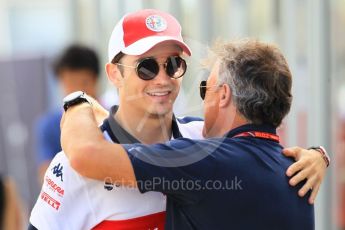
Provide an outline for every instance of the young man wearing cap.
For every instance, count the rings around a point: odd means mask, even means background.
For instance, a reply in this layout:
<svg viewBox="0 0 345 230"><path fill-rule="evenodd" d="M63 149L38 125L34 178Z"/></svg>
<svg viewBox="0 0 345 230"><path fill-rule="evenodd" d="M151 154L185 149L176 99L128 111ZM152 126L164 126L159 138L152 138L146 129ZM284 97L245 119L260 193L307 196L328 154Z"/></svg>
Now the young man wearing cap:
<svg viewBox="0 0 345 230"><path fill-rule="evenodd" d="M109 62L106 66L106 71L110 80L119 90L120 106L112 108L110 115L100 126L105 138L109 141L117 143L140 143L151 144L181 137L200 139L202 131L203 121L194 118L176 119L173 114L172 107L180 88L181 78L186 70L186 64L181 56L183 52L190 56L190 51L181 36L181 29L179 23L171 15L155 10L142 10L136 13L125 15L115 27L109 42ZM163 229L165 216L165 197L162 193L150 192L142 194L136 189L130 189L116 186L110 178L103 178L107 184L82 177L72 169L63 151L57 155L49 167L45 176L46 179L39 198L31 214L30 222L35 228L64 229L75 229L104 228L108 227L114 229ZM65 109L72 110L75 105L88 100L82 93L77 93L65 99ZM303 155L309 159L312 155L313 163L321 164L313 168L323 177L324 169L322 158L313 152ZM79 127L85 132L90 132L84 127Z"/></svg>

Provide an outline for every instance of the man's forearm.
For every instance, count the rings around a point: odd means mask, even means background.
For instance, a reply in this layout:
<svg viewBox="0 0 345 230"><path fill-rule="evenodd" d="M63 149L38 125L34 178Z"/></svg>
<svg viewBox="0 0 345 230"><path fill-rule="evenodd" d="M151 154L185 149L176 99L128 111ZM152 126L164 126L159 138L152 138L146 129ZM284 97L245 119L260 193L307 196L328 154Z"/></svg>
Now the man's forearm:
<svg viewBox="0 0 345 230"><path fill-rule="evenodd" d="M120 184L131 185L135 185L135 178L133 168L126 152L121 145L111 143L105 140L102 133L98 127L91 106L85 103L71 108L64 114L61 124L61 142L62 148L69 159L72 167L82 175L94 179L103 180L107 177L109 177Z"/></svg>
<svg viewBox="0 0 345 230"><path fill-rule="evenodd" d="M83 104L76 106L71 107L63 116L61 123L61 144L63 149L69 157L73 157L75 152L79 147L83 147L90 142L92 145L92 143L103 139L102 134L100 130L97 125L91 106L87 103L83 103Z"/></svg>

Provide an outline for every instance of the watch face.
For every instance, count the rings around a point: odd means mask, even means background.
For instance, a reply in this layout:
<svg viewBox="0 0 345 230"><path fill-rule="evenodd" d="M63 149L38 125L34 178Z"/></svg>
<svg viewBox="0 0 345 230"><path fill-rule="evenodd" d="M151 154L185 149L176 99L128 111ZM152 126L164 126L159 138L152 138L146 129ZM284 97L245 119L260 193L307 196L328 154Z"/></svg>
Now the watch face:
<svg viewBox="0 0 345 230"><path fill-rule="evenodd" d="M63 99L63 103L65 103L73 100L83 95L85 93L81 91L77 91L75 92L74 92L68 95Z"/></svg>

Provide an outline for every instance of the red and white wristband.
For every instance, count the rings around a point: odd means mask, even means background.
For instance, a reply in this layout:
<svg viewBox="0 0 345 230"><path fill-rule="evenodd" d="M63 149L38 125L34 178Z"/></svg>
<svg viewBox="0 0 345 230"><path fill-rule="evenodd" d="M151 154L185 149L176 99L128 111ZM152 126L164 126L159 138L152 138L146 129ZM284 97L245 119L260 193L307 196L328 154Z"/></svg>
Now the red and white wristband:
<svg viewBox="0 0 345 230"><path fill-rule="evenodd" d="M327 152L323 146L313 146L308 148L309 150L312 149L318 151L321 155L326 164L327 168L330 164L330 158Z"/></svg>

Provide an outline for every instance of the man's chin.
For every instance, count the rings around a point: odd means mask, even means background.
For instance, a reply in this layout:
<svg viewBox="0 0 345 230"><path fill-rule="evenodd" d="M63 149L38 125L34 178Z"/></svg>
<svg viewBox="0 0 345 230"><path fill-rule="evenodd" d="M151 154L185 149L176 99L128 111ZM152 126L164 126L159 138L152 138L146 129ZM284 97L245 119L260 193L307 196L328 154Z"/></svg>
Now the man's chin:
<svg viewBox="0 0 345 230"><path fill-rule="evenodd" d="M155 116L163 116L168 115L172 113L172 107L166 108L168 107L158 107L154 108L149 111L148 111L150 115Z"/></svg>

